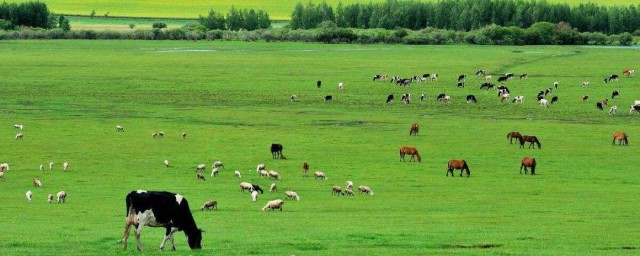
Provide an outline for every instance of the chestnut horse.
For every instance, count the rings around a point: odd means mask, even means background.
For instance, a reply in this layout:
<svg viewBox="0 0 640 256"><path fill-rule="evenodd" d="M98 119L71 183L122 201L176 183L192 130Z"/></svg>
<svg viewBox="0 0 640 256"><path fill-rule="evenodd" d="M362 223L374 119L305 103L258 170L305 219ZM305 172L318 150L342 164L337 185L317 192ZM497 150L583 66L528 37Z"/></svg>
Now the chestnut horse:
<svg viewBox="0 0 640 256"><path fill-rule="evenodd" d="M536 143L539 149L541 149L541 144L537 138L538 137L534 136L525 135L519 138L520 145L520 148L524 148L525 141L526 142L530 142L529 147L527 148L531 148L532 145L535 150L535 147L534 143Z"/></svg>
<svg viewBox="0 0 640 256"><path fill-rule="evenodd" d="M524 167L524 173L527 174L527 167L530 167L531 169L531 175L535 175L536 162L535 158L531 157L524 157L521 162L520 173L521 175Z"/></svg>
<svg viewBox="0 0 640 256"><path fill-rule="evenodd" d="M405 155L407 154L411 155L410 162L414 160L415 162L414 157L417 157L418 162L421 162L421 158L419 153L417 149L413 147L401 147L400 150L400 159L401 161L405 161Z"/></svg>
<svg viewBox="0 0 640 256"><path fill-rule="evenodd" d="M620 145L628 145L628 137L625 132L617 131L613 134L613 138L612 145L613 143L615 146L615 142L618 141Z"/></svg>
<svg viewBox="0 0 640 256"><path fill-rule="evenodd" d="M451 173L453 178L454 176L454 172L453 174L454 169L460 169L461 171L460 176L461 178L465 170L468 178L470 175L470 170L465 160L451 160L448 162L447 177L449 173Z"/></svg>
<svg viewBox="0 0 640 256"><path fill-rule="evenodd" d="M306 176L304 177L308 176L308 174L309 166L307 162L304 162L302 166L303 172L303 176Z"/></svg>
<svg viewBox="0 0 640 256"><path fill-rule="evenodd" d="M507 139L511 140L510 141L510 144L513 144L513 139L516 139L517 142L522 136L519 132L515 131L514 131L507 133Z"/></svg>
<svg viewBox="0 0 640 256"><path fill-rule="evenodd" d="M416 123L415 123L411 125L410 131L410 135L416 135L417 137L419 130L419 125Z"/></svg>

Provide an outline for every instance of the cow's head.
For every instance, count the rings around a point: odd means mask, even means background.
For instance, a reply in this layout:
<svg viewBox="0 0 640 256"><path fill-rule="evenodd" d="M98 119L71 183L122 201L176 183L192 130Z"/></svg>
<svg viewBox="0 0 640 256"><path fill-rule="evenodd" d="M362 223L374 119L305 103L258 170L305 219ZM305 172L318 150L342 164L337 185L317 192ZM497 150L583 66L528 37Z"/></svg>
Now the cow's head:
<svg viewBox="0 0 640 256"><path fill-rule="evenodd" d="M188 234L187 236L187 240L190 248L193 249L200 249L202 248L201 244L202 236L202 232L204 232L200 229L196 229L194 232L190 232L189 236Z"/></svg>

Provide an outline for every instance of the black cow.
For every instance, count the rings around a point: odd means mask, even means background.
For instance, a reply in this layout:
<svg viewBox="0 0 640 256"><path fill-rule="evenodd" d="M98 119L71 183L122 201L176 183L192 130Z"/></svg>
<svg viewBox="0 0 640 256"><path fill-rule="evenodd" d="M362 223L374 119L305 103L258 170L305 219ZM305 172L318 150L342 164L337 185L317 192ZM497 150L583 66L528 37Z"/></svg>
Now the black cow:
<svg viewBox="0 0 640 256"><path fill-rule="evenodd" d="M602 103L601 102L598 102L597 101L596 106L599 110L603 110L603 108L604 108Z"/></svg>
<svg viewBox="0 0 640 256"><path fill-rule="evenodd" d="M257 191L261 193L262 194L265 192L261 189L259 185L255 184L251 184L252 187L254 191Z"/></svg>
<svg viewBox="0 0 640 256"><path fill-rule="evenodd" d="M473 95L467 95L466 99L467 101L467 103L477 103L476 97Z"/></svg>
<svg viewBox="0 0 640 256"><path fill-rule="evenodd" d="M488 90L494 87L495 85L491 83L482 83L481 87L480 88L480 89L484 89Z"/></svg>
<svg viewBox="0 0 640 256"><path fill-rule="evenodd" d="M464 73L462 76L461 74L458 78L458 82L463 81L466 79L466 75Z"/></svg>
<svg viewBox="0 0 640 256"><path fill-rule="evenodd" d="M427 79L431 78L430 74L426 73L422 75L423 78L427 78Z"/></svg>
<svg viewBox="0 0 640 256"><path fill-rule="evenodd" d="M464 82L458 82L457 87L460 88L464 88L465 84Z"/></svg>
<svg viewBox="0 0 640 256"><path fill-rule="evenodd" d="M612 92L611 99L618 98L619 98L619 91L615 90Z"/></svg>
<svg viewBox="0 0 640 256"><path fill-rule="evenodd" d="M551 87L547 89L546 89L544 93L545 96L548 96L546 95L552 93L552 91L553 89Z"/></svg>
<svg viewBox="0 0 640 256"><path fill-rule="evenodd" d="M277 158L284 159L285 159L283 153L282 155L283 146L280 144L271 144L270 150L272 154L273 159L279 159Z"/></svg>
<svg viewBox="0 0 640 256"><path fill-rule="evenodd" d="M163 250L168 239L171 243L171 249L175 250L173 234L178 231L184 231L187 238L188 244L191 249L201 249L202 231L197 226L189 208L187 200L181 195L163 191L149 191L139 190L130 192L126 197L126 222L124 234L122 241L126 250L131 225L135 226L135 235L137 242L137 249L142 252L142 245L140 239L140 235L144 226L157 227L165 227L166 231L159 249Z"/></svg>
<svg viewBox="0 0 640 256"><path fill-rule="evenodd" d="M539 94L537 97L537 99L538 103L541 99L544 99L544 96Z"/></svg>
<svg viewBox="0 0 640 256"><path fill-rule="evenodd" d="M332 101L332 95L326 95L324 100L327 101Z"/></svg>
<svg viewBox="0 0 640 256"><path fill-rule="evenodd" d="M505 82L510 78L507 76L501 76L498 78L498 82Z"/></svg>
<svg viewBox="0 0 640 256"><path fill-rule="evenodd" d="M386 104L387 103L393 102L394 98L394 94L391 94L387 96Z"/></svg>
<svg viewBox="0 0 640 256"><path fill-rule="evenodd" d="M609 82L610 80L614 80L618 81L619 76L617 74L613 74L609 77Z"/></svg>
<svg viewBox="0 0 640 256"><path fill-rule="evenodd" d="M317 83L317 88L320 89L321 87L321 85L322 81L320 80L318 80Z"/></svg>
<svg viewBox="0 0 640 256"><path fill-rule="evenodd" d="M511 78L515 75L512 73L506 73L505 76L506 77L508 78L506 79Z"/></svg>
<svg viewBox="0 0 640 256"><path fill-rule="evenodd" d="M545 91L539 91L537 95L538 99L539 98L542 96L546 96Z"/></svg>
<svg viewBox="0 0 640 256"><path fill-rule="evenodd" d="M554 96L553 98L552 96L551 104L553 104L557 103L558 99L558 96Z"/></svg>

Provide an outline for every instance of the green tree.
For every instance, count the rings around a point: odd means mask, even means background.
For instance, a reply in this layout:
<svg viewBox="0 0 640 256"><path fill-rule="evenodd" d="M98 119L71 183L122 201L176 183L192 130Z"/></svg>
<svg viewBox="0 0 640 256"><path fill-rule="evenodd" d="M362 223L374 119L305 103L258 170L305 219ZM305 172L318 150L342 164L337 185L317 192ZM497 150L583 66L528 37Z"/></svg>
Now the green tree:
<svg viewBox="0 0 640 256"><path fill-rule="evenodd" d="M204 16L200 16L199 19L200 24L204 26L206 29L211 30L219 29L224 30L225 28L225 19L223 15L219 13L216 13L212 8L209 13L206 17Z"/></svg>

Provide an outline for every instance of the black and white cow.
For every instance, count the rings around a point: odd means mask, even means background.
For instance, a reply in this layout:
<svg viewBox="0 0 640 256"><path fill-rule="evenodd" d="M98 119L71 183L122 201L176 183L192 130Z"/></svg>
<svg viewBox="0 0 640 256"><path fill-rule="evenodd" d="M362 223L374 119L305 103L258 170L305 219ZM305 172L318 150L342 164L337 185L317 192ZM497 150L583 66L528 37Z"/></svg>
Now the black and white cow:
<svg viewBox="0 0 640 256"><path fill-rule="evenodd" d="M630 108L629 114L630 112L630 114L634 112L639 113L640 113L640 105L632 105Z"/></svg>
<svg viewBox="0 0 640 256"><path fill-rule="evenodd" d="M547 95L552 93L553 89L550 87L546 89L544 93L544 96L548 96Z"/></svg>
<svg viewBox="0 0 640 256"><path fill-rule="evenodd" d="M466 77L466 75L464 74L460 75L459 74L458 81L458 82L463 81L465 81Z"/></svg>
<svg viewBox="0 0 640 256"><path fill-rule="evenodd" d="M501 82L505 82L510 78L507 76L501 76L498 78L498 82L503 83Z"/></svg>
<svg viewBox="0 0 640 256"><path fill-rule="evenodd" d="M520 79L523 80L521 79L526 79L528 76L528 74L526 73L524 73L520 75Z"/></svg>
<svg viewBox="0 0 640 256"><path fill-rule="evenodd" d="M477 103L476 97L473 95L467 95L466 99L467 101L467 103Z"/></svg>
<svg viewBox="0 0 640 256"><path fill-rule="evenodd" d="M426 100L426 96L427 97L425 93L422 93L420 99L422 101Z"/></svg>
<svg viewBox="0 0 640 256"><path fill-rule="evenodd" d="M326 95L324 99L326 103L327 102L328 102L333 100L332 95Z"/></svg>
<svg viewBox="0 0 640 256"><path fill-rule="evenodd" d="M489 90L490 89L494 87L495 85L491 83L485 83L487 82L483 83L482 84L480 88L481 89Z"/></svg>
<svg viewBox="0 0 640 256"><path fill-rule="evenodd" d="M393 102L394 98L394 94L389 94L387 97L386 103L388 103Z"/></svg>
<svg viewBox="0 0 640 256"><path fill-rule="evenodd" d="M481 69L480 69L474 74L477 76L482 76L486 74L485 70Z"/></svg>
<svg viewBox="0 0 640 256"><path fill-rule="evenodd" d="M612 92L611 99L618 98L619 98L619 91L615 90Z"/></svg>
<svg viewBox="0 0 640 256"><path fill-rule="evenodd" d="M322 81L320 80L318 80L317 83L317 88L320 89L321 87L321 85Z"/></svg>
<svg viewBox="0 0 640 256"><path fill-rule="evenodd" d="M556 104L558 101L558 96L554 96L553 98L552 96L551 104Z"/></svg>
<svg viewBox="0 0 640 256"><path fill-rule="evenodd" d="M464 82L458 82L457 85L458 88L464 88L465 84Z"/></svg>
<svg viewBox="0 0 640 256"><path fill-rule="evenodd" d="M438 95L436 99L436 100L440 101L444 99L446 95L447 94L442 93Z"/></svg>
<svg viewBox="0 0 640 256"><path fill-rule="evenodd" d="M163 191L149 191L139 190L130 192L126 197L126 224L122 241L126 250L131 226L135 226L135 235L137 242L137 249L142 252L142 246L140 238L141 232L144 226L157 227L165 227L166 231L159 249L163 250L168 239L171 243L171 249L175 250L173 234L178 231L184 231L190 248L193 249L201 249L202 231L197 226L189 208L187 200L181 195Z"/></svg>

